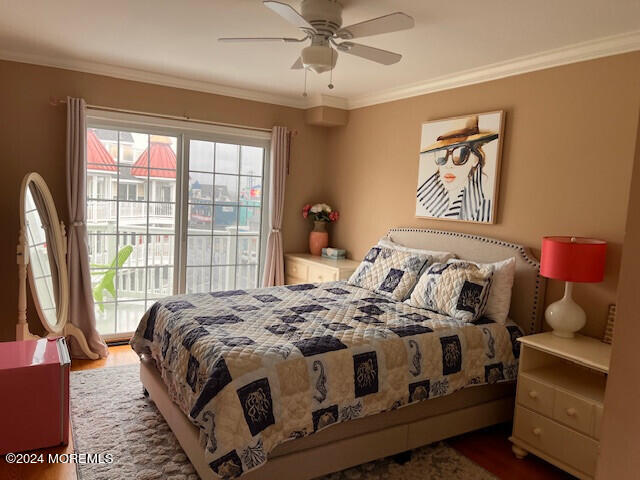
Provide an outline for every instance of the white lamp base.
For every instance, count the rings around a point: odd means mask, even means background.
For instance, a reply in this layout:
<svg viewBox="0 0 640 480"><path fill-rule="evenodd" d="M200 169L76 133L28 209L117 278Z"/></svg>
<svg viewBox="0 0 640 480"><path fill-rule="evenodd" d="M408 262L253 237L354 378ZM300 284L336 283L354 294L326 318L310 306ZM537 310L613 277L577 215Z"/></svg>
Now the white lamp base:
<svg viewBox="0 0 640 480"><path fill-rule="evenodd" d="M547 322L553 329L553 334L560 337L569 338L574 337L575 333L584 327L586 323L586 315L583 309L573 300L572 296L573 282L566 282L564 297L548 306L545 312L545 317Z"/></svg>

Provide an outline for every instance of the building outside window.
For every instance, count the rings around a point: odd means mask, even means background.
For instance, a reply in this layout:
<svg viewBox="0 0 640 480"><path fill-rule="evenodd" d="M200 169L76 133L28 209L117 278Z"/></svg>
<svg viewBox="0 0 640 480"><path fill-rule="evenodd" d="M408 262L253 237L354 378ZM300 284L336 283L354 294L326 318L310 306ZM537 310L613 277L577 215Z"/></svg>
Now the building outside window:
<svg viewBox="0 0 640 480"><path fill-rule="evenodd" d="M216 141L215 135L207 135L207 140L193 138L190 132L171 128L163 135L155 129L108 128L90 123L87 133L87 220L92 281L98 331L107 338L126 336L135 330L142 315L159 298L175 294L257 287L262 263L261 252L264 247L263 179L268 163L266 137L257 141L245 140L234 143Z"/></svg>

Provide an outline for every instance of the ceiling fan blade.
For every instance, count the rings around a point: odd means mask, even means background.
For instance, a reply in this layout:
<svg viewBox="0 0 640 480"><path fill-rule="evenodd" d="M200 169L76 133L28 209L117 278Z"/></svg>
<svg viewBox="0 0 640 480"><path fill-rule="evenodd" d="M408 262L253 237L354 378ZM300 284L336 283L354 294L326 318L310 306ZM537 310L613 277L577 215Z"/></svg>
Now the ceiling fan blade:
<svg viewBox="0 0 640 480"><path fill-rule="evenodd" d="M270 9L282 17L290 23L298 27L315 31L315 28L291 6L285 3L269 0L264 0L263 4Z"/></svg>
<svg viewBox="0 0 640 480"><path fill-rule="evenodd" d="M410 16L401 12L396 12L390 14L341 28L336 34L337 38L349 39L358 38L386 33L398 31L413 28L415 24L414 19Z"/></svg>
<svg viewBox="0 0 640 480"><path fill-rule="evenodd" d="M402 57L402 55L392 52L372 47L350 42L344 42L337 45L338 50L346 53L364 58L381 64L388 65L394 64L400 61Z"/></svg>
<svg viewBox="0 0 640 480"><path fill-rule="evenodd" d="M292 65L291 69L295 70L302 69L304 68L301 57L298 57L298 58L294 64Z"/></svg>
<svg viewBox="0 0 640 480"><path fill-rule="evenodd" d="M283 42L287 43L290 42L299 42L300 40L295 38L279 37L223 37L218 39L219 42L274 42Z"/></svg>

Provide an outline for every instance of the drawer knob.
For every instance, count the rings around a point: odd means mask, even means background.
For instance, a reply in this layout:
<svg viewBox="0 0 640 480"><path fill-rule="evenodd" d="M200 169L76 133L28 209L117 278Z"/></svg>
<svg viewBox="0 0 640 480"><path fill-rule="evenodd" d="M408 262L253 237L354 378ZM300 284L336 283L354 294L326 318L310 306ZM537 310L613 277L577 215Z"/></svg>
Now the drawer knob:
<svg viewBox="0 0 640 480"><path fill-rule="evenodd" d="M542 429L538 427L534 427L536 428L533 428L532 433L536 436L540 436L541 432L542 434Z"/></svg>
<svg viewBox="0 0 640 480"><path fill-rule="evenodd" d="M529 397L533 399L539 398L538 397L539 395L537 391L533 390L531 391L529 391Z"/></svg>
<svg viewBox="0 0 640 480"><path fill-rule="evenodd" d="M577 413L576 409L572 407L566 409L566 414L571 417L575 417Z"/></svg>

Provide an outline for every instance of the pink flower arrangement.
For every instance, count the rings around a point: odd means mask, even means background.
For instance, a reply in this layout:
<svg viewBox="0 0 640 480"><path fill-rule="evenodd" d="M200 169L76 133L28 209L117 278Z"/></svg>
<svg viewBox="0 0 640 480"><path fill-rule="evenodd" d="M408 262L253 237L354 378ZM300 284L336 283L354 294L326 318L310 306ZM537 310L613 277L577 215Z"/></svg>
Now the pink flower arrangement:
<svg viewBox="0 0 640 480"><path fill-rule="evenodd" d="M333 209L328 205L324 203L319 203L314 205L308 204L305 205L302 210L302 215L304 219L310 218L314 221L318 221L322 222L331 223L335 222L339 219L340 215L338 211Z"/></svg>

